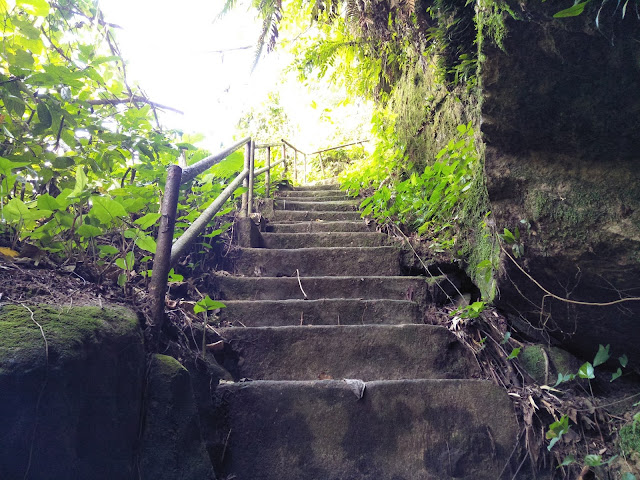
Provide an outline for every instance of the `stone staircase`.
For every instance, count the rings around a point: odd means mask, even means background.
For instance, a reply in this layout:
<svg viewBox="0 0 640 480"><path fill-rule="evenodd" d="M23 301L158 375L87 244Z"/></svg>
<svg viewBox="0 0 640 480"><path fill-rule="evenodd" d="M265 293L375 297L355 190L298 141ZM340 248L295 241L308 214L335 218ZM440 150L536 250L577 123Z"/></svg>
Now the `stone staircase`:
<svg viewBox="0 0 640 480"><path fill-rule="evenodd" d="M496 479L511 478L509 460L516 442L517 428L510 400L504 391L479 377L477 363L446 328L424 324L424 305L445 303L450 285L444 277L429 278L403 275L399 248L385 235L370 231L356 210L357 202L347 199L334 185L282 191L276 201L274 215L260 239L260 248L242 248L235 263L235 275L217 277L213 292L228 305L221 313L222 328L217 331L226 346L216 357L236 381L219 385L214 393L216 442L212 450L218 478L242 480L366 480Z"/></svg>

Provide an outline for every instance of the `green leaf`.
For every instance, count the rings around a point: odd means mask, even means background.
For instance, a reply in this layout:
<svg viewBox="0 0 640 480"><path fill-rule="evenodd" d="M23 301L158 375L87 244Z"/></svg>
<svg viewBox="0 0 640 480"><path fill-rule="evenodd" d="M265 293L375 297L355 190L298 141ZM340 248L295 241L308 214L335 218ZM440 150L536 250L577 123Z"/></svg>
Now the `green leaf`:
<svg viewBox="0 0 640 480"><path fill-rule="evenodd" d="M519 354L521 350L521 347L517 347L515 348L514 348L507 358L508 359L512 359L516 358Z"/></svg>
<svg viewBox="0 0 640 480"><path fill-rule="evenodd" d="M179 274L177 274L175 273L173 268L170 269L168 277L169 282L181 282L184 280L184 276Z"/></svg>
<svg viewBox="0 0 640 480"><path fill-rule="evenodd" d="M126 274L121 274L118 276L117 283L120 287L124 287L127 281L127 277Z"/></svg>
<svg viewBox="0 0 640 480"><path fill-rule="evenodd" d="M156 224L161 215L160 213L148 213L134 221L135 224L139 225L142 230L145 230L152 226Z"/></svg>
<svg viewBox="0 0 640 480"><path fill-rule="evenodd" d="M608 344L607 343L606 347L601 344L600 343L598 351L594 359L593 364L594 367L598 366L606 362L610 357L610 345Z"/></svg>
<svg viewBox="0 0 640 480"><path fill-rule="evenodd" d="M509 340L511 336L511 332L507 331L504 336L503 340L500 342L502 345L506 344Z"/></svg>
<svg viewBox="0 0 640 480"><path fill-rule="evenodd" d="M27 206L21 200L17 198L13 198L5 205L3 210L3 214L7 222L12 223L17 223L29 217L29 210Z"/></svg>
<svg viewBox="0 0 640 480"><path fill-rule="evenodd" d="M54 211L62 209L63 207L55 198L48 194L43 194L38 197L37 202L38 208L43 209Z"/></svg>
<svg viewBox="0 0 640 480"><path fill-rule="evenodd" d="M124 270L126 270L126 264L124 259L122 258L118 258L115 260L115 264L120 268Z"/></svg>
<svg viewBox="0 0 640 480"><path fill-rule="evenodd" d="M578 372L578 376L581 378L591 379L595 378L594 372L594 368L592 364L588 362L586 362L579 368Z"/></svg>
<svg viewBox="0 0 640 480"><path fill-rule="evenodd" d="M96 237L104 233L103 230L95 226L87 224L83 224L77 229L77 233L82 237L87 238L91 238Z"/></svg>
<svg viewBox="0 0 640 480"><path fill-rule="evenodd" d="M156 242L151 236L145 235L136 239L135 244L141 249L149 252L155 254L156 252Z"/></svg>
<svg viewBox="0 0 640 480"><path fill-rule="evenodd" d="M204 299L198 301L194 307L194 313L201 313L201 312L214 310L222 308L226 308L225 304L221 302L213 300L207 295Z"/></svg>
<svg viewBox="0 0 640 480"><path fill-rule="evenodd" d="M76 170L76 182L73 190L68 196L68 198L76 198L80 196L84 192L86 187L88 183L88 178L86 175L82 166L78 166Z"/></svg>
<svg viewBox="0 0 640 480"><path fill-rule="evenodd" d="M591 455L585 455L584 461L587 466L591 466L594 467L602 465L602 459L600 455L589 454Z"/></svg>
<svg viewBox="0 0 640 480"><path fill-rule="evenodd" d="M569 8L560 11L553 15L554 18L559 18L574 17L579 15L584 12L585 7L589 2L589 0L576 4Z"/></svg>
<svg viewBox="0 0 640 480"><path fill-rule="evenodd" d="M626 367L628 363L628 357L625 355L627 354L624 354L618 358L619 362L622 367L622 368L626 368Z"/></svg>
<svg viewBox="0 0 640 480"><path fill-rule="evenodd" d="M125 263L128 270L133 270L135 260L135 256L132 250L126 254L125 259Z"/></svg>
<svg viewBox="0 0 640 480"><path fill-rule="evenodd" d="M43 17L48 15L50 10L49 4L44 0L20 0L19 4L26 8L25 10L34 15Z"/></svg>
<svg viewBox="0 0 640 480"><path fill-rule="evenodd" d="M90 198L93 205L89 213L89 215L99 220L104 225L110 225L119 217L128 217L127 213L122 205L111 198L95 196Z"/></svg>
<svg viewBox="0 0 640 480"><path fill-rule="evenodd" d="M48 108L44 102L40 102L37 106L37 112L39 121L43 128L47 129L51 127L52 123L52 117L50 112Z"/></svg>
<svg viewBox="0 0 640 480"><path fill-rule="evenodd" d="M10 175L13 169L31 165L31 162L23 162L13 161L3 157L0 157L0 174L7 176Z"/></svg>
<svg viewBox="0 0 640 480"><path fill-rule="evenodd" d="M564 458L562 462L560 463L559 467L571 465L571 464L575 463L575 457L571 455L568 455L568 456Z"/></svg>
<svg viewBox="0 0 640 480"><path fill-rule="evenodd" d="M100 257L105 257L109 255L114 255L119 253L118 249L111 245L100 245L99 244L98 249L100 253Z"/></svg>
<svg viewBox="0 0 640 480"><path fill-rule="evenodd" d="M618 378L622 375L622 371L621 368L618 368L616 372L612 374L612 378L611 378L610 382L612 382Z"/></svg>
<svg viewBox="0 0 640 480"><path fill-rule="evenodd" d="M626 472L622 475L621 480L637 480L635 475L631 473L627 472Z"/></svg>

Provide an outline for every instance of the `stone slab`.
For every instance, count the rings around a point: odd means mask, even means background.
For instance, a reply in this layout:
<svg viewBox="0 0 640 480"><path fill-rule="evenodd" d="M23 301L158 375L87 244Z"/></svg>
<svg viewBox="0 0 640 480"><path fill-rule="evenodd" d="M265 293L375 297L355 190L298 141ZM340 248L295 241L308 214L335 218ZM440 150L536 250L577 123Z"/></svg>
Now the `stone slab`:
<svg viewBox="0 0 640 480"><path fill-rule="evenodd" d="M280 210L317 211L356 211L361 201L346 200L336 201L304 201L284 199L278 199L275 203L275 209Z"/></svg>
<svg viewBox="0 0 640 480"><path fill-rule="evenodd" d="M302 221L294 223L281 223L271 222L266 225L266 232L287 233L320 232L369 232L373 230L362 220L356 221Z"/></svg>
<svg viewBox="0 0 640 480"><path fill-rule="evenodd" d="M356 221L361 219L360 213L356 211L349 212L347 211L306 211L284 210L276 210L273 216L273 220L277 222L286 221L311 221L315 220L332 221Z"/></svg>
<svg viewBox="0 0 640 480"><path fill-rule="evenodd" d="M357 398L358 385L349 386L345 381L329 380L304 382L258 381L221 385L215 391L214 400L218 406L218 429L220 437L215 454L219 477L241 480L438 480L454 478L464 480L495 480L506 469L505 478L512 478L515 469L510 468L509 458L516 441L518 429L511 402L503 389L481 380L406 380L366 382L363 398Z"/></svg>
<svg viewBox="0 0 640 480"><path fill-rule="evenodd" d="M421 323L421 316L418 304L412 301L400 300L323 299L319 300L269 300L257 301L237 300L225 301L226 307L220 311L220 322L236 326L248 326L327 325L369 324L394 324Z"/></svg>
<svg viewBox="0 0 640 480"><path fill-rule="evenodd" d="M430 303L440 305L447 303L450 297L455 298L457 294L456 288L461 289L458 279L445 277L379 276L357 277L344 276L334 277L304 277L300 279L288 277L248 277L220 276L213 278L211 289L216 298L223 300L267 300L304 299L313 300L329 298L380 299L412 300L422 304Z"/></svg>
<svg viewBox="0 0 640 480"><path fill-rule="evenodd" d="M280 276L311 276L342 275L346 273L365 276L372 275L398 275L402 273L400 263L400 248L390 247L343 247L284 249L240 248L234 263L235 273L242 275L275 277Z"/></svg>
<svg viewBox="0 0 640 480"><path fill-rule="evenodd" d="M233 327L219 329L218 333L225 343L224 351L216 357L236 381L243 378L266 380L314 380L355 378L367 381L382 380L438 378L472 378L480 375L477 363L472 356L450 331L441 326L427 325L344 325L340 326L307 326L240 328Z"/></svg>
<svg viewBox="0 0 640 480"><path fill-rule="evenodd" d="M393 241L389 236L378 232L323 232L301 233L272 233L266 232L262 234L262 241L260 245L264 248L283 249L318 247L337 247L341 246L356 247L373 247L390 245Z"/></svg>
<svg viewBox="0 0 640 480"><path fill-rule="evenodd" d="M318 191L314 192L290 191L281 191L276 195L276 199L287 199L305 201L316 201L349 200L353 198L343 193L335 191Z"/></svg>

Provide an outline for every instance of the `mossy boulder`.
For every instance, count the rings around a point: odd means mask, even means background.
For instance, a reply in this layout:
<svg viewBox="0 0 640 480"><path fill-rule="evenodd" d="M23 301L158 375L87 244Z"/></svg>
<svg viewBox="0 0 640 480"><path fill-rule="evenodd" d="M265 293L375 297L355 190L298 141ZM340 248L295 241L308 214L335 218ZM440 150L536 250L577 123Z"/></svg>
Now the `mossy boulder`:
<svg viewBox="0 0 640 480"><path fill-rule="evenodd" d="M212 467L201 436L200 421L189 372L173 357L162 355L153 355L150 362L147 380L145 409L146 413L141 446L140 463L141 479L204 480L213 478Z"/></svg>
<svg viewBox="0 0 640 480"><path fill-rule="evenodd" d="M559 373L566 374L576 373L581 365L579 360L566 351L556 347L547 347L537 344L527 346L519 353L518 360L523 369L539 384L544 384L555 383Z"/></svg>
<svg viewBox="0 0 640 480"><path fill-rule="evenodd" d="M126 309L104 309L89 307L27 307L12 305L0 308L0 446L0 479L30 478L35 479L87 478L108 480L136 478L134 454L138 438L145 360L142 337L135 314Z"/></svg>

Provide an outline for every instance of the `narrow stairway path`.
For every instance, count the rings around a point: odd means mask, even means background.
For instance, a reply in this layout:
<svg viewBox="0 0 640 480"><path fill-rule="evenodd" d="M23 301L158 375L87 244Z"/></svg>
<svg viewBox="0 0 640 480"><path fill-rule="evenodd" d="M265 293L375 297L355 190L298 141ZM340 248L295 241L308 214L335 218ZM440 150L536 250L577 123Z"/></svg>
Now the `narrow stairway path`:
<svg viewBox="0 0 640 480"><path fill-rule="evenodd" d="M232 276L217 276L213 291L228 307L222 310L220 335L226 347L216 357L236 381L220 385L215 391L217 443L214 458L219 477L240 480L346 480L495 479L509 469L509 456L516 441L516 426L511 403L504 391L485 380L474 379L479 373L475 362L446 328L424 324L425 306L446 302L450 284L444 277L430 278L403 275L399 247L387 236L369 229L356 210L358 203L345 197L334 184L283 191L276 200L274 216L261 236L261 248L241 248Z"/></svg>

